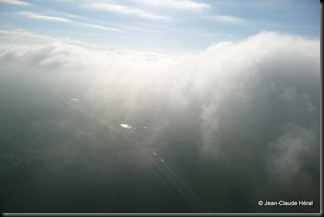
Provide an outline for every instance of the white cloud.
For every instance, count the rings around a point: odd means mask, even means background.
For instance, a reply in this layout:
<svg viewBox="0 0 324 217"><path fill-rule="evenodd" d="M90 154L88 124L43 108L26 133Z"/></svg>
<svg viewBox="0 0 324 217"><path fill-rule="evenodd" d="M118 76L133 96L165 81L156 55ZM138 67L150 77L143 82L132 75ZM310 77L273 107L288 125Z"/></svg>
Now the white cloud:
<svg viewBox="0 0 324 217"><path fill-rule="evenodd" d="M68 19L60 17L54 16L49 16L31 12L25 11L21 12L17 12L16 14L27 17L32 19L45 20L43 21L59 22L68 23L72 24L77 25L88 28L93 28L102 30L115 31L113 32L120 31L119 29L111 27L101 25L88 23L75 21Z"/></svg>
<svg viewBox="0 0 324 217"><path fill-rule="evenodd" d="M119 29L111 27L103 26L102 25L92 24L80 22L75 22L75 21L72 23L86 27L98 29L111 31L116 32L116 31L120 31Z"/></svg>
<svg viewBox="0 0 324 217"><path fill-rule="evenodd" d="M23 12L17 12L17 14L23 16L33 19L43 20L55 22L71 22L71 20L64 18L53 16L47 16L36 13L25 11Z"/></svg>
<svg viewBox="0 0 324 217"><path fill-rule="evenodd" d="M217 21L222 22L234 24L247 24L248 22L247 20L237 17L233 16L223 15L215 15L211 16L207 16L204 18Z"/></svg>
<svg viewBox="0 0 324 217"><path fill-rule="evenodd" d="M28 6L31 4L23 1L15 0L0 0L0 3L10 4L14 5L23 6Z"/></svg>
<svg viewBox="0 0 324 217"><path fill-rule="evenodd" d="M5 30L0 30L0 36L2 43L8 44L6 42L10 41L13 39L15 40L15 44L12 44L13 47L14 45L24 43L24 45L31 44L40 43L44 43L56 41L61 40L67 40L67 38L62 38L58 39L58 38L55 39L51 37L43 35L36 34L22 29L19 29L11 31Z"/></svg>
<svg viewBox="0 0 324 217"><path fill-rule="evenodd" d="M128 7L126 6L113 3L104 2L98 3L96 3L92 2L94 3L89 3L86 5L87 7L94 8L99 10L103 10L110 11L118 13L125 14L133 15L145 18L151 19L168 21L171 20L170 18L165 16L157 15L141 9L137 8Z"/></svg>
<svg viewBox="0 0 324 217"><path fill-rule="evenodd" d="M172 8L182 10L189 10L198 12L207 10L208 9L212 6L208 5L210 4L202 3L190 0L136 0L142 2L143 2L150 5L155 7L159 7Z"/></svg>
<svg viewBox="0 0 324 217"><path fill-rule="evenodd" d="M146 121L173 129L178 135L195 134L189 130L194 129L202 136L204 147L217 158L230 155L234 162L244 165L252 161L254 155L268 157L267 151L273 150L273 141L283 145L290 137L276 133L277 129L290 123L294 123L305 131L313 132L319 126L320 92L320 40L307 40L299 37L279 34L271 32L263 32L239 42L225 42L212 45L202 53L188 56L170 56L153 53L146 53L127 50L114 50L100 51L64 41L52 41L23 46L4 43L0 44L0 60L3 74L7 67L17 67L16 73L31 73L39 71L35 79L41 79L61 91L71 86L77 86L83 94L82 102L87 102L92 109L103 109L107 117L122 118L126 120L133 120L144 115L149 117ZM316 144L317 133L300 133L300 136L307 135L306 139L290 140L299 144L307 145L307 141L315 143L309 147L311 153ZM291 162L300 158L296 151L288 155ZM21 32L11 33L11 41L22 36ZM44 77L46 71L54 72L49 78ZM2 31L1 34L8 36L10 32ZM53 81L64 86L55 87ZM159 131L163 133L164 128Z"/></svg>
<svg viewBox="0 0 324 217"><path fill-rule="evenodd" d="M316 193L319 188L319 173L314 172L320 163L320 97L321 93L320 66L320 41L270 32L263 32L238 42L223 42L212 45L203 52L186 56L171 56L154 53L146 53L129 50L98 50L66 40L58 40L21 31L12 32L1 30L0 37L12 41L0 40L0 81L14 87L28 83L29 87L38 86L45 86L47 91L64 94L69 98L77 98L86 109L100 115L102 120L115 120L117 124L126 123L136 127L136 123L140 123L152 130L146 139L153 143L184 140L186 144L192 144L192 137L202 138L202 147L198 146L196 155L201 156L190 160L209 167L198 168L215 174L215 179L201 171L201 178L211 178L206 184L206 189L217 189L214 183L219 183L220 188L245 183L239 190L248 190L248 197L243 197L252 203L259 200L261 195L282 195L286 192L295 192L299 190L294 183L304 189L313 188ZM318 194L306 191L305 195L311 199ZM304 182L306 176L309 180L308 184ZM231 177L241 177L234 181ZM284 187L279 187L279 183L284 183ZM223 176L226 183L222 185Z"/></svg>

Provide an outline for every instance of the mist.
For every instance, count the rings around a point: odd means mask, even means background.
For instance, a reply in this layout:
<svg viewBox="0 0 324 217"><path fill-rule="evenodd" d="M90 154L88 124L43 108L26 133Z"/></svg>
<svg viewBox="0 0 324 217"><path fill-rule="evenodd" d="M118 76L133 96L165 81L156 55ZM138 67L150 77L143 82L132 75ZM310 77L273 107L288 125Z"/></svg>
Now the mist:
<svg viewBox="0 0 324 217"><path fill-rule="evenodd" d="M126 124L136 128L132 134L157 152L195 188L212 212L299 212L314 212L319 210L320 186L320 41L316 39L312 40L296 36L264 31L240 41L227 41L211 45L205 50L189 55L176 55L126 50L104 50L65 40L44 39L43 43L24 38L27 43L0 44L0 86L3 110L13 108L29 113L23 118L9 112L1 115L2 121L2 138L13 137L31 144L43 144L33 147L48 152L94 147L104 147L108 144L131 143L112 132L107 132L96 126L87 124L89 117L76 121L72 118L94 113L99 120L117 125ZM314 201L314 207L264 207L256 205L259 200L305 200ZM79 99L72 106L82 106L81 113L69 113L61 117L58 112L67 111L63 103L58 103L52 99L62 99L62 96L68 99ZM39 110L19 106L24 102L31 106L40 105ZM40 177L33 183L44 183ZM59 162L46 163L52 167ZM45 136L50 129L49 138Z"/></svg>

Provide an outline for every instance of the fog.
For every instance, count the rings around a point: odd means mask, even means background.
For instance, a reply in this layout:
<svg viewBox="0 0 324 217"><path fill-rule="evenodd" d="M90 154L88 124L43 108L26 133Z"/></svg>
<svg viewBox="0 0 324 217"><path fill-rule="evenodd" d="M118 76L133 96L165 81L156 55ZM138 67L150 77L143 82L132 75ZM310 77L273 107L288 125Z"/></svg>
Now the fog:
<svg viewBox="0 0 324 217"><path fill-rule="evenodd" d="M213 212L289 212L293 211L319 212L320 166L320 41L307 39L295 36L263 31L244 40L235 42L227 41L211 45L205 50L189 55L176 55L124 50L105 50L62 39L58 40L45 38L42 42L35 36L10 35L15 39L15 43L0 43L0 82L2 109L27 110L19 104L26 102L31 105L41 105L40 111L31 109L25 119L10 113L2 114L2 138L9 137L18 140L42 145L33 147L47 152L69 150L82 147L105 147L107 142L111 144L128 143L127 139L121 139L113 132L106 132L93 125L86 125L87 119L76 122L71 117L92 114L105 123L113 123L117 126L124 124L134 127L133 135L150 147L156 147L160 154L165 156L164 162L168 163L196 188L198 193ZM314 201L314 207L262 207L257 205L258 200L305 200ZM75 99L69 105L83 112L60 116L56 114L65 109L64 102L60 103L52 101L55 99ZM46 138L49 129L53 132ZM59 143L53 133L61 139ZM161 148L159 144L169 144ZM58 163L48 162L49 166ZM39 139L33 142L34 137Z"/></svg>

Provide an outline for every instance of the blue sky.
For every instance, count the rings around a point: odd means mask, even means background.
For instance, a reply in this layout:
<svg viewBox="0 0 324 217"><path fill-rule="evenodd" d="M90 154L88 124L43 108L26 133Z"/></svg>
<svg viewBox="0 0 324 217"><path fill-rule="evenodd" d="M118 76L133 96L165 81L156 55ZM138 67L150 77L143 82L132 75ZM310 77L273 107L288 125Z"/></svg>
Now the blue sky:
<svg viewBox="0 0 324 217"><path fill-rule="evenodd" d="M217 1L207 0L122 0L118 1L106 0L91 1L87 0L58 0L48 1L32 0L28 1L18 0L0 0L0 29L7 31L22 30L38 34L54 37L67 38L92 45L118 49L131 49L143 51L178 53L187 53L203 50L214 43L227 40L236 41L265 30L302 36L311 39L320 39L320 2L316 0L244 0L221 0Z"/></svg>

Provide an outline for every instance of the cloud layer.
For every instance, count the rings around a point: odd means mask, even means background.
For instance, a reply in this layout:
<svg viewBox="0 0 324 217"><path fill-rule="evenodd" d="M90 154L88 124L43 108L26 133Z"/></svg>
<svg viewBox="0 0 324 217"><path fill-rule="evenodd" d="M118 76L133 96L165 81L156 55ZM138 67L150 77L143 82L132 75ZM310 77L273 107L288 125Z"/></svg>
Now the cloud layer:
<svg viewBox="0 0 324 217"><path fill-rule="evenodd" d="M62 41L54 41L38 45L31 43L23 46L0 44L1 80L13 81L18 85L24 82L29 82L76 97L90 110L117 123L127 123L133 126L144 125L155 130L147 141L152 142L164 142L187 141L199 137L202 145L197 152L197 156L204 156L202 163L221 165L221 170L213 169L205 173L219 173L224 170L243 178L247 187L254 186L253 199L272 193L261 190L267 186L267 179L286 189L302 188L291 184L293 179L298 182L307 179L307 186L319 187L318 174L312 168L319 168L320 86L320 42L316 40L307 40L296 36L284 35L273 32L261 32L242 41L236 42L224 42L212 45L204 51L194 55L182 56L173 56L151 53L142 53L126 50L102 51ZM311 199L314 195L306 191L299 191L303 198ZM210 184L210 191L216 191L216 187Z"/></svg>

